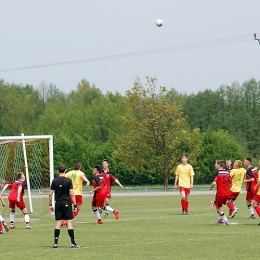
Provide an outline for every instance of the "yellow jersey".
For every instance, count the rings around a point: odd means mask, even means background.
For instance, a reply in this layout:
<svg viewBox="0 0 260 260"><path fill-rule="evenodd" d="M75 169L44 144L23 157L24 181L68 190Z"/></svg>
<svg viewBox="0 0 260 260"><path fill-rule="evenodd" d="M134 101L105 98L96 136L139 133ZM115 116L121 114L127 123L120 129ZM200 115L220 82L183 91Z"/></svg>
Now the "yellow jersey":
<svg viewBox="0 0 260 260"><path fill-rule="evenodd" d="M232 185L230 189L230 191L235 192L240 192L241 190L242 185L244 180L244 178L246 174L246 169L242 168L237 168L239 169L232 169L230 173L230 176L232 180Z"/></svg>
<svg viewBox="0 0 260 260"><path fill-rule="evenodd" d="M175 175L179 177L178 182L179 187L190 188L191 181L191 176L195 175L193 169L193 168L190 164L186 164L186 165L181 164L177 166L176 170Z"/></svg>
<svg viewBox="0 0 260 260"><path fill-rule="evenodd" d="M65 177L70 178L72 182L73 186L74 194L77 195L83 195L83 181L82 176L86 176L85 175L82 171L78 170L72 170L65 174Z"/></svg>

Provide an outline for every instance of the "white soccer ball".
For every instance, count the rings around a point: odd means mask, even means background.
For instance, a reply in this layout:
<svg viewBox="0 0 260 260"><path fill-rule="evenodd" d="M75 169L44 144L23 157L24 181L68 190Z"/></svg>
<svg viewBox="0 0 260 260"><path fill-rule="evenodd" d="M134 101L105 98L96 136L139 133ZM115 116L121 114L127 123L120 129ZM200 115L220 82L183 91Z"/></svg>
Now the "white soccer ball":
<svg viewBox="0 0 260 260"><path fill-rule="evenodd" d="M156 21L156 25L157 27L161 27L163 25L163 21L161 19L157 19Z"/></svg>

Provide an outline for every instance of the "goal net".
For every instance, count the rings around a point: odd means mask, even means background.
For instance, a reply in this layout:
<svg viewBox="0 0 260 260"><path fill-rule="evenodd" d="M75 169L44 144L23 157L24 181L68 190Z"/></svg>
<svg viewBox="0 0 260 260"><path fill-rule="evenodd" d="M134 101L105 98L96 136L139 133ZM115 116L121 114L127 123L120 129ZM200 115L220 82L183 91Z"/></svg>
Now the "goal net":
<svg viewBox="0 0 260 260"><path fill-rule="evenodd" d="M48 196L50 184L54 177L53 164L53 138L51 135L27 136L22 135L19 136L0 137L0 189L2 189L5 184L17 180L17 172L22 172L25 174L27 183L27 189L24 198L28 211L32 214L40 215L41 214L49 213L48 200ZM7 190L4 195L6 195L4 199L7 206L1 209L1 212L9 213L7 196L11 190ZM19 209L15 211L19 214Z"/></svg>

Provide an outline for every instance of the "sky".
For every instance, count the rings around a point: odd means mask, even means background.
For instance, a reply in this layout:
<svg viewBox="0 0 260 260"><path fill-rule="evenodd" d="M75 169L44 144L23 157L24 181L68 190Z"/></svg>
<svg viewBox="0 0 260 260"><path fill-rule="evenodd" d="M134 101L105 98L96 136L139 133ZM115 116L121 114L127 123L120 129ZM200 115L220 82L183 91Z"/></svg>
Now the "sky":
<svg viewBox="0 0 260 260"><path fill-rule="evenodd" d="M260 81L260 44L254 38L254 32L260 39L260 0L220 0L216 1L210 0L133 0L129 1L123 0L98 1L80 0L46 0L42 1L28 0L16 0L10 1L0 0L0 78L6 82L24 85L28 84L36 88L43 84L54 84L60 90L66 93L76 89L79 82L84 78L105 93L110 92L124 94L127 90L131 90L137 77L145 84L145 77L157 77L157 86L164 86L169 90L173 88L180 93L190 94L209 89L215 90L223 84L230 85L235 82L242 84L252 78ZM156 27L155 23L156 19L162 19L164 23L162 27Z"/></svg>

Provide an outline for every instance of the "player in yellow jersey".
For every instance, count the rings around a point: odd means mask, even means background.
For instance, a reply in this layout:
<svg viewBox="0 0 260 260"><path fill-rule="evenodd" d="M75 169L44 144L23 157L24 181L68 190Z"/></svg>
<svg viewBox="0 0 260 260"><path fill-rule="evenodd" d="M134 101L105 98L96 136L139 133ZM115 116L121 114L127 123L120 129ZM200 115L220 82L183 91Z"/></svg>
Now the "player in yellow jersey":
<svg viewBox="0 0 260 260"><path fill-rule="evenodd" d="M76 162L74 165L74 170L70 171L65 174L65 177L71 179L76 200L77 210L73 212L73 218L75 218L81 209L81 207L83 200L83 181L87 182L85 187L88 188L90 184L90 183L86 176L85 177L85 173L81 171L81 164L80 162ZM63 220L62 225L66 225L66 221L64 221Z"/></svg>
<svg viewBox="0 0 260 260"><path fill-rule="evenodd" d="M235 216L238 211L238 208L235 207L234 202L237 198L241 191L242 184L243 184L246 173L246 169L242 168L242 163L240 160L236 160L234 163L233 168L230 172L230 176L232 180L232 185L230 188L230 195L228 196L228 200L227 205L229 208L229 217L232 218Z"/></svg>
<svg viewBox="0 0 260 260"><path fill-rule="evenodd" d="M174 189L176 189L178 184L181 196L182 214L187 216L188 212L189 203L188 200L188 196L190 193L190 189L194 188L193 187L194 176L194 172L193 167L189 164L188 163L188 158L187 154L183 154L182 157L182 162L181 164L177 166L175 174L176 175L174 185Z"/></svg>

